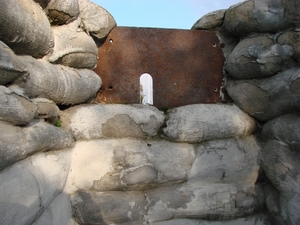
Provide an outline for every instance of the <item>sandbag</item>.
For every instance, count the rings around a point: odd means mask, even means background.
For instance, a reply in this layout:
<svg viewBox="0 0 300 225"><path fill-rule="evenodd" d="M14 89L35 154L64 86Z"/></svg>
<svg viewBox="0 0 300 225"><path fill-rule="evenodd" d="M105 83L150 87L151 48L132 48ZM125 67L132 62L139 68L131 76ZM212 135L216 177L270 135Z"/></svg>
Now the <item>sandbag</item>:
<svg viewBox="0 0 300 225"><path fill-rule="evenodd" d="M164 140L143 140L122 138L124 139L102 139L83 141L77 141L73 149L72 158L71 170L69 174L65 189L65 192L72 194L78 190L112 191L141 190L187 181L189 173L194 160L194 146L190 144L169 142Z"/></svg>
<svg viewBox="0 0 300 225"><path fill-rule="evenodd" d="M167 139L178 142L188 142L195 143L208 140L226 138L241 136L246 136L250 134L254 131L256 126L254 120L235 105L219 104L194 104L171 109L168 113L166 123L167 126L163 129L163 134Z"/></svg>
<svg viewBox="0 0 300 225"><path fill-rule="evenodd" d="M45 151L49 150L62 149L72 147L74 141L72 137L69 133L64 130L42 121L36 120L24 127L13 126L3 122L0 123L0 134L1 132L0 141L0 170L5 167L15 162L25 158L29 155L32 155L33 153Z"/></svg>
<svg viewBox="0 0 300 225"><path fill-rule="evenodd" d="M289 22L285 19L284 12L284 8L280 0L253 0L251 1L245 1L232 6L226 12L223 25L229 31L233 34L241 36L244 36L251 33L258 32L262 33L275 32L279 30L283 30L289 27Z"/></svg>
<svg viewBox="0 0 300 225"><path fill-rule="evenodd" d="M31 224L36 218L40 216L56 196L60 194L63 188L69 170L70 160L70 151L66 150L66 151L53 152L49 153L40 153L30 157L0 171L0 221L0 225L13 225L11 224L26 225Z"/></svg>
<svg viewBox="0 0 300 225"><path fill-rule="evenodd" d="M10 123L14 125L25 125L32 121L35 117L37 112L37 108L36 104L28 99L25 98L14 93L9 89L3 86L0 86L0 121L5 121Z"/></svg>
<svg viewBox="0 0 300 225"><path fill-rule="evenodd" d="M99 39L102 39L106 37L111 30L112 28L116 26L116 23L114 19L111 14L103 8L94 3L89 0L78 0L80 11L80 16L82 20L82 25L84 30L88 31L93 36Z"/></svg>
<svg viewBox="0 0 300 225"><path fill-rule="evenodd" d="M23 75L27 75L27 70L24 64L23 63L14 53L7 45L0 41L0 85L4 85L10 82Z"/></svg>
<svg viewBox="0 0 300 225"><path fill-rule="evenodd" d="M101 79L96 73L88 69L73 69L60 65L53 65L44 60L37 60L28 56L20 57L27 67L30 74L29 76L23 79L17 79L9 88L17 93L21 93L30 98L42 97L53 101L58 104L64 104L66 105L83 103L93 98L102 84Z"/></svg>
<svg viewBox="0 0 300 225"><path fill-rule="evenodd" d="M239 217L245 217L255 212L261 205L260 200L258 197L258 192L253 185L247 185L237 186L230 184L215 184L207 186L202 186L197 182L193 182L163 187L141 192L137 191L125 192L118 191L110 192L80 191L71 196L71 203L73 208L74 216L80 224L98 224L97 221L104 221L109 224L120 224L124 223L133 224L140 222L139 224L156 222L169 220L175 218L195 218L213 220L227 220Z"/></svg>
<svg viewBox="0 0 300 225"><path fill-rule="evenodd" d="M78 224L72 219L72 211L69 196L63 192L57 196L45 210L41 216L35 220L32 224L33 225L74 225Z"/></svg>
<svg viewBox="0 0 300 225"><path fill-rule="evenodd" d="M293 67L271 77L262 79L237 80L231 79L228 80L226 87L228 94L235 104L245 112L257 119L263 121L269 120L284 114L295 112L300 109L300 67Z"/></svg>
<svg viewBox="0 0 300 225"><path fill-rule="evenodd" d="M273 42L272 36L262 35L257 36L244 39L238 43L238 44L234 49L227 60L225 68L231 77L238 79L247 79L268 77L286 69L294 65L294 62L291 57L295 53L292 47L286 44L282 45Z"/></svg>
<svg viewBox="0 0 300 225"><path fill-rule="evenodd" d="M16 54L25 54L30 55L34 57L39 58L45 55L50 52L53 46L53 39L50 24L44 12L41 7L37 3L32 0L1 0L0 3L1 4L0 11L0 40L6 43L9 47L13 49Z"/></svg>
<svg viewBox="0 0 300 225"><path fill-rule="evenodd" d="M164 114L156 108L151 106L141 105L104 104L86 104L69 108L61 113L61 119L63 122L62 126L71 132L76 139L87 139L110 138L120 138L124 137L143 138L152 137L156 135L164 122Z"/></svg>
<svg viewBox="0 0 300 225"><path fill-rule="evenodd" d="M296 111L296 113L284 115L276 118L267 122L267 123L263 125L261 134L262 134L263 141L267 141L271 139L282 141L289 145L290 149L294 151L300 151L300 113Z"/></svg>
<svg viewBox="0 0 300 225"><path fill-rule="evenodd" d="M78 1L76 0L49 0L49 2L45 10L46 11L51 24L56 25L61 25L69 22L73 20L79 16L79 8Z"/></svg>
<svg viewBox="0 0 300 225"><path fill-rule="evenodd" d="M300 178L298 174L300 173L300 169L298 165L300 158L300 153L297 151L293 151L289 149L288 145L280 141L274 140L269 140L262 150L262 166L268 178L275 188L281 193L295 193L300 195L299 184L300 186Z"/></svg>
<svg viewBox="0 0 300 225"><path fill-rule="evenodd" d="M59 120L60 110L56 104L54 102L47 99L41 98L36 98L31 100L36 104L37 108L37 110L38 118L42 119L46 119L49 123L49 120L57 118Z"/></svg>
<svg viewBox="0 0 300 225"><path fill-rule="evenodd" d="M52 53L48 55L44 58L53 63L78 68L83 68L94 69L97 63L97 59L98 49L92 37L80 29L79 26L80 20L77 20L67 25L57 26L52 28L53 32L55 45Z"/></svg>

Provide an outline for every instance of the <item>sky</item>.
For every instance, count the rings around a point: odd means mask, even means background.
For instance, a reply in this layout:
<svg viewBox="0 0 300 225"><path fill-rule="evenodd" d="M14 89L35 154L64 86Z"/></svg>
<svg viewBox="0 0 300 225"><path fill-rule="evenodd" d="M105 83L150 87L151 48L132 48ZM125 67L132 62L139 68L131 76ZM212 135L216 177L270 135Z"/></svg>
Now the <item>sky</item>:
<svg viewBox="0 0 300 225"><path fill-rule="evenodd" d="M90 0L104 8L113 16L116 21L118 26L141 27L171 28L178 29L190 29L196 21L206 14L213 11L221 9L226 9L235 4L244 1L242 0Z"/></svg>

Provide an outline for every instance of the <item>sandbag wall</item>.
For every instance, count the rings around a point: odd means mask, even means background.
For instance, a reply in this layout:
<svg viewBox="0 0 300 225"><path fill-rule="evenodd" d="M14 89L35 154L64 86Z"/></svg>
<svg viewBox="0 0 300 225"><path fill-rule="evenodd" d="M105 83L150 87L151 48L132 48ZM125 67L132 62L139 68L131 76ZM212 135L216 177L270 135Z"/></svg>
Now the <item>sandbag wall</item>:
<svg viewBox="0 0 300 225"><path fill-rule="evenodd" d="M163 112L148 105L89 104L101 85L101 79L92 71L98 60L95 41L103 39L115 25L115 21L106 10L86 0L1 0L0 17L0 72L0 130L0 224L69 225L73 224L166 225L198 224L207 225L235 225L299 224L299 177L298 173L299 145L300 72L299 63L299 7L297 1L265 0L251 0L207 15L196 22L192 29L215 29L224 47L226 78L224 82L230 101L226 103L186 105Z"/></svg>
<svg viewBox="0 0 300 225"><path fill-rule="evenodd" d="M0 224L74 224L72 217L72 211L68 195L63 192L71 161L71 149L74 145L75 141L72 135L60 127L60 105L74 105L89 102L95 95L101 85L101 79L93 70L97 63L97 47L95 40L102 40L116 24L112 16L104 9L87 0L69 0L65 1L55 0L1 0L0 15L0 157Z"/></svg>
<svg viewBox="0 0 300 225"><path fill-rule="evenodd" d="M228 46L224 50L226 61L225 69L227 73L227 80L226 89L234 104L257 120L260 127L259 137L262 147L262 153L260 157L260 162L264 176L264 190L266 197L266 207L271 220L271 224L300 224L300 203L299 192L300 182L299 178L300 146L300 66L300 16L299 1L262 0L254 0L241 3L231 7L227 10L222 10L211 13L203 17L194 25L192 29L214 29L218 31L220 38Z"/></svg>

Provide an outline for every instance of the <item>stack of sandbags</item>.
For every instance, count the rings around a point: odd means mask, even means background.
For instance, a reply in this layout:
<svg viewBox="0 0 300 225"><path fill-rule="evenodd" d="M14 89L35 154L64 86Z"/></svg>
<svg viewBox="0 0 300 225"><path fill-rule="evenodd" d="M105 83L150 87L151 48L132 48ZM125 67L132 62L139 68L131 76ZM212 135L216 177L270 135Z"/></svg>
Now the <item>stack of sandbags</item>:
<svg viewBox="0 0 300 225"><path fill-rule="evenodd" d="M0 217L0 224L73 224L74 222L71 218L71 208L68 196L62 192L69 170L71 158L69 150L74 144L74 138L69 132L61 127L60 113L60 105L73 105L87 102L94 97L101 85L101 78L91 70L98 64L96 39L104 38L116 24L111 15L104 9L87 0L83 1L71 0L66 1L60 0L1 0L0 15L0 142L0 174L1 178L0 187L0 200L1 204ZM93 8L94 18L86 16L86 8ZM89 19L100 26L92 28L88 27Z"/></svg>
<svg viewBox="0 0 300 225"><path fill-rule="evenodd" d="M255 121L237 107L233 105L218 104L207 105L199 104L176 108L168 112L167 116L152 106L132 105L82 105L69 108L62 113L63 127L72 133L77 142L73 149L71 169L64 192L71 194L71 202L75 217L79 224L98 224L100 220L108 224L129 224L154 223L175 218L193 218L215 220L230 220L234 221L239 217L246 217L253 214L259 221L260 216L255 213L262 205L264 200L260 186L255 185L259 171L258 158L260 147L252 134L255 129ZM166 127L162 129L165 121Z"/></svg>
<svg viewBox="0 0 300 225"><path fill-rule="evenodd" d="M209 21L209 24L216 24L212 28L218 31L219 35L225 46L230 46L231 50L227 47L224 52L226 57L225 68L227 75L226 89L229 96L238 107L262 123L262 153L261 162L268 185L265 186L267 209L272 219L272 224L285 225L295 225L300 223L299 210L299 156L299 141L300 79L300 52L299 46L300 28L299 5L297 1L250 0L232 6L224 13L215 13L216 16L208 15L201 19L194 25L194 29L204 29L203 21ZM218 22L221 18L223 19L222 23Z"/></svg>

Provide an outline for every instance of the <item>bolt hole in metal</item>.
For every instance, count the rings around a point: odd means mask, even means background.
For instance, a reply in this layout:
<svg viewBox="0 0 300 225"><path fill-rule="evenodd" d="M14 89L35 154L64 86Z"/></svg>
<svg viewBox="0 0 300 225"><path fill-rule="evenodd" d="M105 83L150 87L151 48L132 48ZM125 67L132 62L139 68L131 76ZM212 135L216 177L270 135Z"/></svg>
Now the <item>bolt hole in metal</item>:
<svg viewBox="0 0 300 225"><path fill-rule="evenodd" d="M212 47L214 47L214 48L218 45L214 43L213 45L212 43Z"/></svg>
<svg viewBox="0 0 300 225"><path fill-rule="evenodd" d="M113 87L111 86L109 86L109 90L113 90Z"/></svg>
<svg viewBox="0 0 300 225"><path fill-rule="evenodd" d="M153 105L153 79L151 75L147 73L145 73L140 76L140 103L145 104L143 105L150 104L148 105Z"/></svg>
<svg viewBox="0 0 300 225"><path fill-rule="evenodd" d="M217 92L218 90L218 88L215 88L214 91Z"/></svg>

